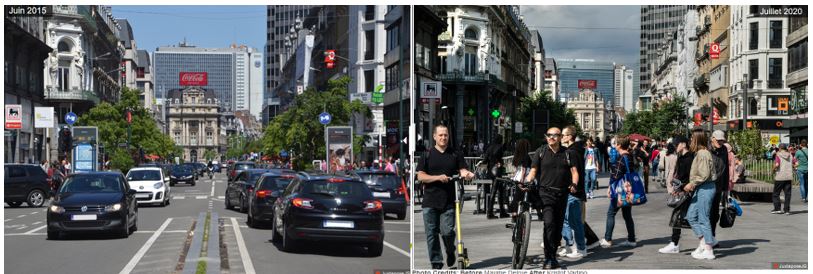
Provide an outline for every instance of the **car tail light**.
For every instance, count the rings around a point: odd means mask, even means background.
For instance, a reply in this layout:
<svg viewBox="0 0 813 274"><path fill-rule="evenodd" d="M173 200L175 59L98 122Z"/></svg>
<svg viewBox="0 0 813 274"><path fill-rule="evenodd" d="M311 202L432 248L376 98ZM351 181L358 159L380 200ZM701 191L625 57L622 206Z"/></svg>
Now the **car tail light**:
<svg viewBox="0 0 813 274"><path fill-rule="evenodd" d="M265 198L272 192L268 190L260 190L256 192L256 197L259 198Z"/></svg>
<svg viewBox="0 0 813 274"><path fill-rule="evenodd" d="M383 207L382 202L379 200L373 200L369 201L365 201L365 206L364 210L368 212L373 212L381 210Z"/></svg>
<svg viewBox="0 0 813 274"><path fill-rule="evenodd" d="M333 183L338 183L345 182L345 180L341 178L331 178L327 179L328 182Z"/></svg>
<svg viewBox="0 0 813 274"><path fill-rule="evenodd" d="M293 179L296 177L293 175L283 175L281 176L280 177L280 178L285 179Z"/></svg>
<svg viewBox="0 0 813 274"><path fill-rule="evenodd" d="M296 207L302 208L305 209L313 209L313 205L312 204L313 200L312 199L302 198L295 198L292 200L292 204Z"/></svg>
<svg viewBox="0 0 813 274"><path fill-rule="evenodd" d="M231 174L230 175L231 177L235 177L236 175L236 170L232 170Z"/></svg>

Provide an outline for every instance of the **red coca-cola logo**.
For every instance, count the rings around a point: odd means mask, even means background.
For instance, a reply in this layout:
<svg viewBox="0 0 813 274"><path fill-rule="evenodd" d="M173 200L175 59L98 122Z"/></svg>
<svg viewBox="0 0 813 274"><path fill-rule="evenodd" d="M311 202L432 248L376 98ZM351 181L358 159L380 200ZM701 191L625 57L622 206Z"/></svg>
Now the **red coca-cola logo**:
<svg viewBox="0 0 813 274"><path fill-rule="evenodd" d="M179 81L180 86L203 86L207 85L208 81L207 72L180 72Z"/></svg>

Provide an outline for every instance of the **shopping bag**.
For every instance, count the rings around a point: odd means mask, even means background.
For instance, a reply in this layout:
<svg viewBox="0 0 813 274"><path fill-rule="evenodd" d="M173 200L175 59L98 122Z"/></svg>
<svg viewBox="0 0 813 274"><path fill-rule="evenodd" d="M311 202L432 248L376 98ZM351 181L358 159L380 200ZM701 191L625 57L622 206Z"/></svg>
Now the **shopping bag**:
<svg viewBox="0 0 813 274"><path fill-rule="evenodd" d="M647 200L643 181L637 172L630 170L627 158L623 158L626 166L627 172L620 178L611 184L611 196L617 207L640 205L645 204Z"/></svg>

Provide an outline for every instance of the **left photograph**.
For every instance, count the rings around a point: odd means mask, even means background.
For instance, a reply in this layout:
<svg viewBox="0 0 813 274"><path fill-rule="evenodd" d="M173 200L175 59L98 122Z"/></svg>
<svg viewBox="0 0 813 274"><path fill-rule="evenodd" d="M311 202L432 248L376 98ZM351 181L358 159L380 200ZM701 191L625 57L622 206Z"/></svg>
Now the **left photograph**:
<svg viewBox="0 0 813 274"><path fill-rule="evenodd" d="M4 64L4 226L5 273L408 273L410 269L410 190L403 179L403 164L408 112L409 52L410 6L389 5L335 6L302 5L212 6L4 5Z"/></svg>

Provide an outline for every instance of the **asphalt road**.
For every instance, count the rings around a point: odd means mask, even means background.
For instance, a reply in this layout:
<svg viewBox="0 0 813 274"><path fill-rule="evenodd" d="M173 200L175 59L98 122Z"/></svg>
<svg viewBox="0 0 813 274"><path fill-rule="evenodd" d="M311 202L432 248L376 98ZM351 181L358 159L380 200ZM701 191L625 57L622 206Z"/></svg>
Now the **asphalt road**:
<svg viewBox="0 0 813 274"><path fill-rule="evenodd" d="M690 230L683 230L680 245L680 254L660 254L657 250L670 243L671 229L667 223L672 209L665 205L665 190L650 182L649 203L632 208L638 247L630 248L613 246L606 249L598 247L589 251L586 257L578 260L563 258L558 259L565 268L574 269L771 269L773 262L808 262L808 218L807 205L800 200L798 188L794 188L790 216L769 214L773 204L760 202L742 202L743 216L738 217L733 228L717 228L717 237L722 247L715 249L716 261L698 261L689 254L697 247L698 241ZM511 230L504 227L511 219L486 219L484 214L474 216L474 201L470 200L465 202L461 221L463 240L471 262L471 269L511 269ZM597 198L588 200L586 221L600 239L604 236L608 204L606 189L609 179L604 173L598 178L601 189L595 192ZM541 246L543 225L533 213L530 244L527 252L529 260L524 269L541 269L544 251ZM430 269L423 220L419 210L414 213L415 223L415 244L414 263L415 269ZM614 243L624 242L627 235L623 219L620 211L616 217L614 232L612 238Z"/></svg>
<svg viewBox="0 0 813 274"><path fill-rule="evenodd" d="M371 273L375 270L409 269L409 218L403 220L385 219L386 243L382 256L368 258L361 247L328 243L314 243L295 253L282 252L271 240L271 229L256 229L246 227L246 215L233 210L226 210L223 202L226 186L226 173L216 174L214 180L200 179L195 187L181 184L171 188L172 203L167 207L139 206L138 230L125 240L112 235L87 234L71 235L60 240L50 241L46 239L45 220L46 207L34 208L23 206L19 208L4 207L4 273L184 273L195 269L202 245L208 245L207 253L200 260L207 262L208 273ZM212 219L208 242L203 242L203 228L206 214L211 212Z"/></svg>

